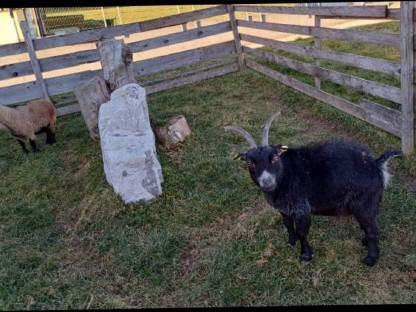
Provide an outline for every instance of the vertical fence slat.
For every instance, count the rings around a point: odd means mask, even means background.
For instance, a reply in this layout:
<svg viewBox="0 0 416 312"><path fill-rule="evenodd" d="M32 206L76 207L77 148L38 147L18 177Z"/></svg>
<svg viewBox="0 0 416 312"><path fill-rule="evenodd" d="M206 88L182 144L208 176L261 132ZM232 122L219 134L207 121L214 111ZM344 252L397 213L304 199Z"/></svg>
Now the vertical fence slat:
<svg viewBox="0 0 416 312"><path fill-rule="evenodd" d="M402 122L402 133L401 144L403 153L408 154L413 153L415 142L415 120L414 115L415 111L414 104L414 51L413 36L414 32L413 17L413 13L414 3L410 1L400 1L400 10L401 14L400 19L400 36L401 70L401 90L402 94L401 98Z"/></svg>
<svg viewBox="0 0 416 312"><path fill-rule="evenodd" d="M321 49L321 39L317 37L314 37L314 47L317 49ZM321 17L316 15L314 17L314 26L316 27L320 27L321 25ZM321 82L320 78L316 77L314 78L315 86L316 88L321 89ZM319 59L316 59L315 61L315 65L320 66L320 62Z"/></svg>
<svg viewBox="0 0 416 312"><path fill-rule="evenodd" d="M38 59L37 58L33 44L32 38L29 27L26 21L21 21L20 24L25 40L25 42L34 74L35 74L36 80L42 89L42 92L45 99L50 100L49 96L42 74Z"/></svg>
<svg viewBox="0 0 416 312"><path fill-rule="evenodd" d="M228 10L230 20L231 28L233 32L234 39L237 53L238 53L238 59L240 70L245 66L244 62L244 58L241 45L239 32L238 31L235 15L234 6L232 5L227 5L227 12Z"/></svg>

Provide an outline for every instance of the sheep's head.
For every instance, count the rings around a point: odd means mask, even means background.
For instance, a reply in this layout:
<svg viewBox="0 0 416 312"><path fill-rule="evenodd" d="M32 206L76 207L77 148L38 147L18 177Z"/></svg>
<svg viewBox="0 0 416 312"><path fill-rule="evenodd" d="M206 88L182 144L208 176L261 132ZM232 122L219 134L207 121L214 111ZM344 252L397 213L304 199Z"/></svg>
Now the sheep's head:
<svg viewBox="0 0 416 312"><path fill-rule="evenodd" d="M280 111L270 116L263 127L262 134L262 144L259 148L250 133L240 127L234 126L227 126L223 129L227 131L233 131L243 136L250 145L250 149L243 153L239 153L237 157L246 162L249 172L254 183L260 187L262 191L269 192L275 190L279 176L282 171L282 165L280 157L283 151L283 147L280 145L269 145L268 141L269 131L271 125L274 119L280 115Z"/></svg>

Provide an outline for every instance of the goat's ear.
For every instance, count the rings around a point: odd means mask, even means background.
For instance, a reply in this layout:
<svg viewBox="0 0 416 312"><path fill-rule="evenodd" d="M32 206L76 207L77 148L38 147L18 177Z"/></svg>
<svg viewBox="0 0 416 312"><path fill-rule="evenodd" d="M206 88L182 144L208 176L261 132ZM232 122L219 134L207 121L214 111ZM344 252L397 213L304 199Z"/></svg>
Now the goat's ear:
<svg viewBox="0 0 416 312"><path fill-rule="evenodd" d="M280 155L282 154L281 145L272 145L273 150L274 148L272 159L272 163L275 163L280 160Z"/></svg>

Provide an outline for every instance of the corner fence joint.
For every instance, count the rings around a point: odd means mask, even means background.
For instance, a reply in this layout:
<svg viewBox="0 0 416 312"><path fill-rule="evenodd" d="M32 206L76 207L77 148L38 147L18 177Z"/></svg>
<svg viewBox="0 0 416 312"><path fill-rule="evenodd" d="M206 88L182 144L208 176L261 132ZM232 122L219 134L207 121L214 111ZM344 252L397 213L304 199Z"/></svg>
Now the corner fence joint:
<svg viewBox="0 0 416 312"><path fill-rule="evenodd" d="M239 69L242 70L245 66L244 56L242 51L240 35L239 35L237 22L235 16L235 10L234 5L226 5L226 6L229 16L231 27L233 34L235 43L236 51L238 55L238 57Z"/></svg>

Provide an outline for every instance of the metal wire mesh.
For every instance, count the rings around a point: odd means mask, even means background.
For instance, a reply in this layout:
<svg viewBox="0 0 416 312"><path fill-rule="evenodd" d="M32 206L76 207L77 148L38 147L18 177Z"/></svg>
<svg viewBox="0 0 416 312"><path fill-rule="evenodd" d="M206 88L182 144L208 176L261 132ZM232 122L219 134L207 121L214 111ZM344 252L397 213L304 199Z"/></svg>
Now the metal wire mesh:
<svg viewBox="0 0 416 312"><path fill-rule="evenodd" d="M193 5L169 6L137 6L115 7L59 7L39 8L35 9L41 35L45 36L75 32L130 23L138 22L150 19L182 13L209 7L214 5Z"/></svg>

